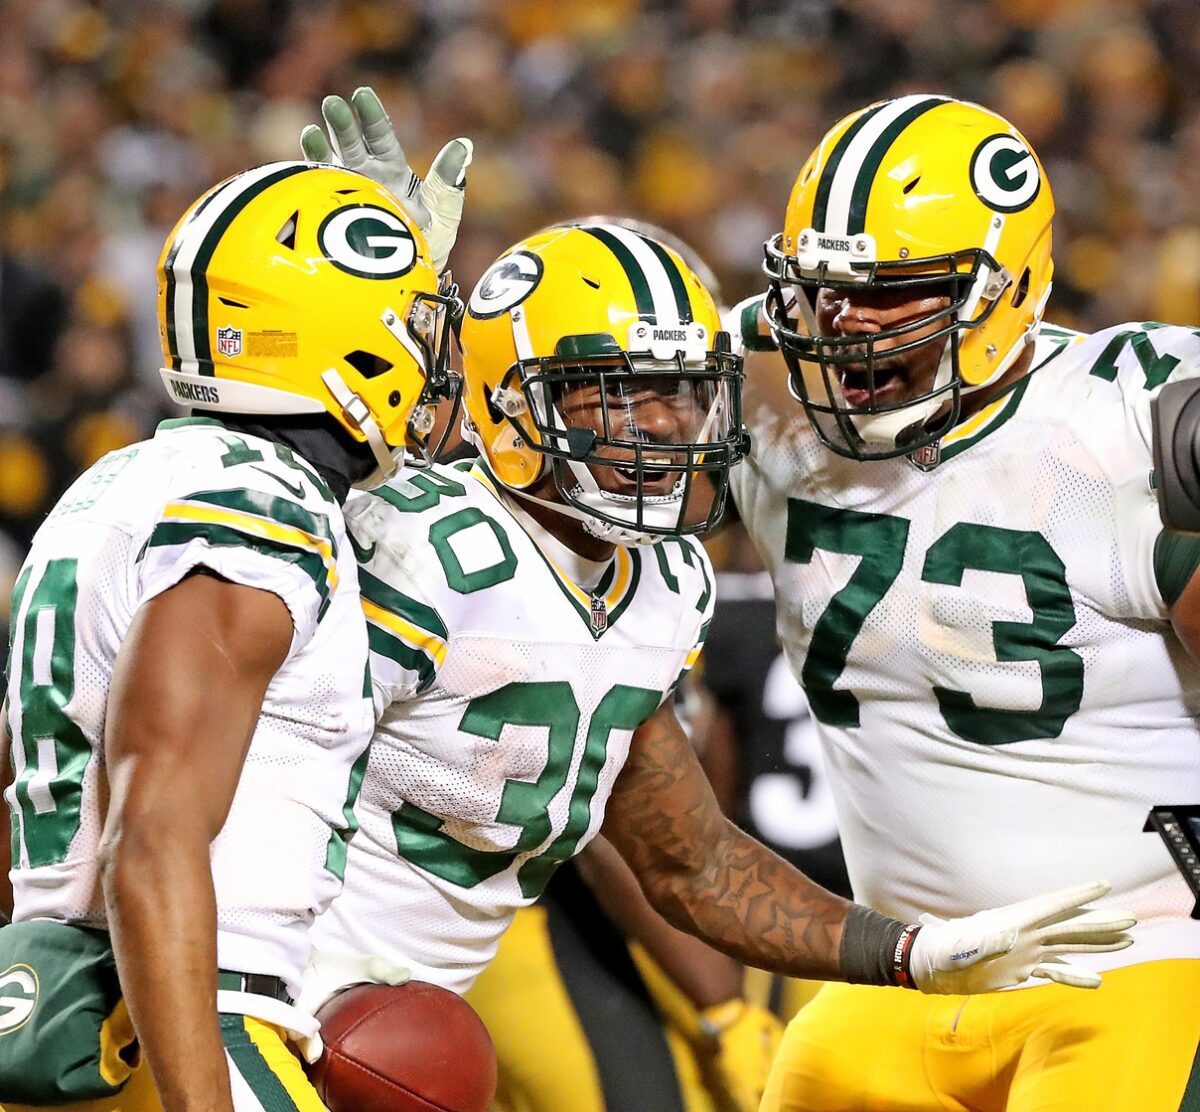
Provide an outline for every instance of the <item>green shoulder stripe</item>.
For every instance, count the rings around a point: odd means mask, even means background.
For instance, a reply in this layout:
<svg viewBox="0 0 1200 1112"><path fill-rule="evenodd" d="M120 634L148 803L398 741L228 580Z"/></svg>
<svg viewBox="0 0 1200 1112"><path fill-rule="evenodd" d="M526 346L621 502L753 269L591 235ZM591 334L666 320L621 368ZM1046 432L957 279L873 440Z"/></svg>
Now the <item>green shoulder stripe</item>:
<svg viewBox="0 0 1200 1112"><path fill-rule="evenodd" d="M397 664L402 668L417 674L419 678L417 692L422 692L430 686L436 677L437 666L433 658L422 650L410 645L373 622L368 621L367 626L369 647L371 652L388 659Z"/></svg>
<svg viewBox="0 0 1200 1112"><path fill-rule="evenodd" d="M778 346L769 331L764 335L759 328L760 314L765 298L761 296L747 300L741 307L739 321L741 342L745 350L751 352L778 351Z"/></svg>
<svg viewBox="0 0 1200 1112"><path fill-rule="evenodd" d="M176 501L198 502L236 511L260 516L304 531L329 542L336 558L337 550L328 519L325 515L311 512L295 502L288 499L263 492L244 488L203 491L190 494Z"/></svg>
<svg viewBox="0 0 1200 1112"><path fill-rule="evenodd" d="M359 577L362 596L380 608L403 618L427 632L447 641L449 635L447 627L436 610L392 587L361 567Z"/></svg>
<svg viewBox="0 0 1200 1112"><path fill-rule="evenodd" d="M227 547L248 549L281 561L293 564L303 570L313 582L321 599L318 620L325 615L329 602L328 570L324 560L314 551L293 546L283 541L249 535L228 526L205 522L162 522L155 527L139 558L151 547L182 546L199 539L214 548Z"/></svg>
<svg viewBox="0 0 1200 1112"><path fill-rule="evenodd" d="M1169 533L1164 531L1156 538L1153 554L1153 561L1156 584L1168 606L1173 605L1183 592L1200 565L1200 537Z"/></svg>
<svg viewBox="0 0 1200 1112"><path fill-rule="evenodd" d="M703 613L707 607L712 597L713 589L713 585L708 572L706 561L702 558L697 561L704 583L704 589L696 604L697 611Z"/></svg>
<svg viewBox="0 0 1200 1112"><path fill-rule="evenodd" d="M370 745L367 745L352 766L349 774L347 794L343 806L343 827L332 829L327 847L325 867L339 879L343 879L347 856L348 842L357 830L359 824L355 806L365 775L370 754Z"/></svg>

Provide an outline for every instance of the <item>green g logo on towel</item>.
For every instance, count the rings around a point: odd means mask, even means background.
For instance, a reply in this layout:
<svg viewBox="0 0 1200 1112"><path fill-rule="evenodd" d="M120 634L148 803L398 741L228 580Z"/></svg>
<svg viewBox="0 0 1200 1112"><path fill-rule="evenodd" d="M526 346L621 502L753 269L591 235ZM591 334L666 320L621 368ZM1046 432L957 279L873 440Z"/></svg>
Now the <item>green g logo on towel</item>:
<svg viewBox="0 0 1200 1112"><path fill-rule="evenodd" d="M34 1010L38 998L39 986L36 972L27 964L14 964L0 973L0 1037L11 1033L25 1024Z"/></svg>

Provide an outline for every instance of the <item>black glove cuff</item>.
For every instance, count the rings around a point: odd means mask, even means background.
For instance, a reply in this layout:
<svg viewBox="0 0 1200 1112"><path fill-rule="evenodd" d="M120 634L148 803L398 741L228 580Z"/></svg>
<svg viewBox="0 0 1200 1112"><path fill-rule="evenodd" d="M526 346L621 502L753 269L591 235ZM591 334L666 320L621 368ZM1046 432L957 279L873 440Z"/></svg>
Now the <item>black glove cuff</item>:
<svg viewBox="0 0 1200 1112"><path fill-rule="evenodd" d="M845 922L839 955L841 970L846 981L852 983L912 987L908 970L908 959L912 941L918 929L857 904L852 904Z"/></svg>

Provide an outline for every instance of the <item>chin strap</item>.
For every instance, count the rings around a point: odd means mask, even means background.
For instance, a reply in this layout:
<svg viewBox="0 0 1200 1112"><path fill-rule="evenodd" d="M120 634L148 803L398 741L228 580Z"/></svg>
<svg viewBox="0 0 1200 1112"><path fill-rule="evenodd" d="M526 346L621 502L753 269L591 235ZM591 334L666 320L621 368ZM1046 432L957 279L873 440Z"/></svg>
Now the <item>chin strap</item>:
<svg viewBox="0 0 1200 1112"><path fill-rule="evenodd" d="M375 419L363 399L352 391L338 372L331 368L321 374L322 381L342 410L343 419L363 434L378 464L380 481L386 480L396 473L403 461L403 448L393 451L387 444Z"/></svg>
<svg viewBox="0 0 1200 1112"><path fill-rule="evenodd" d="M542 506L560 515L578 520L589 535L608 543L630 547L642 547L654 545L663 539L664 534L643 532L631 526L604 521L581 509L562 501L552 501L536 497L523 490L504 485L507 492L528 502ZM591 497L599 503L604 501L604 493L586 465L574 459L565 461L576 483L582 498ZM468 415L464 413L460 428L463 439L473 445L485 459L490 459L487 447ZM568 428L558 415L557 410L551 407L551 412L558 423L558 429L568 437L575 430ZM710 429L715 415L711 413L704 427L705 436ZM677 524L680 514L676 510L675 521L663 523L666 528ZM643 507L643 512L665 508L661 506ZM538 477L545 474L545 457ZM509 397L502 395L500 401L507 404ZM607 511L612 508L606 504L601 510ZM497 391L493 391L492 400L496 401ZM594 434L589 434L591 442L595 440ZM525 398L516 395L523 404Z"/></svg>
<svg viewBox="0 0 1200 1112"><path fill-rule="evenodd" d="M584 529L589 535L611 544L629 547L643 547L655 544L664 538L660 535L638 532L628 527L598 520L589 514L565 503L543 499L513 488L505 487L506 492L527 502L539 505L559 514L580 521Z"/></svg>
<svg viewBox="0 0 1200 1112"><path fill-rule="evenodd" d="M923 426L945 403L941 395L886 414L851 419L858 433L865 441L898 446L898 439L906 430L916 425ZM966 397L995 384L1011 367L1030 344L1034 343L1050 291L1049 286L1037 307L1032 322L984 381L974 384L960 383L960 396ZM951 371L950 346L948 341L935 377L934 390L949 384Z"/></svg>

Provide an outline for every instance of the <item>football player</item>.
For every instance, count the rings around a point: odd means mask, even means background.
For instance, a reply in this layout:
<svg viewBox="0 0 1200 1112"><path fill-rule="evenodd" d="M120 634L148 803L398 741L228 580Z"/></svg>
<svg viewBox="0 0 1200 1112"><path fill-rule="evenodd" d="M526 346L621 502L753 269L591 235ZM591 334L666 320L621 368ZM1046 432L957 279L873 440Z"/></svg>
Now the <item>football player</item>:
<svg viewBox="0 0 1200 1112"><path fill-rule="evenodd" d="M1151 805L1200 798L1198 545L1162 534L1151 476L1150 404L1162 384L1200 371L1200 340L1195 329L1131 322L1088 336L1042 322L1051 283L1052 189L1034 152L1014 126L986 109L943 96L914 95L872 105L835 124L799 173L781 232L765 245L770 291L731 316L749 348L778 347L799 407L789 412L747 397L754 454L732 477L736 505L774 581L780 637L816 718L856 899L906 923L926 909L948 918L1024 897L1069 875L1107 874L1118 901L1141 919L1133 949L1074 959L1105 983L1098 993L1075 993L1041 979L997 996L924 997L853 985L827 985L789 1027L764 1106L768 1109L1176 1109L1200 1082L1194 1063L1200 1032L1200 924L1188 918L1192 899L1158 839L1141 831Z"/></svg>
<svg viewBox="0 0 1200 1112"><path fill-rule="evenodd" d="M291 1005L307 958L310 921L339 888L374 716L367 681L368 639L342 507L352 482L396 470L396 454L425 427L424 406L445 385L448 321L462 306L441 284L422 231L391 194L363 176L338 168L286 161L250 170L213 187L182 216L159 259L159 316L167 393L197 415L165 421L152 439L106 456L76 481L37 533L13 594L8 712L14 923L0 931L5 1006L0 1012L0 1099L10 1111L27 1105L103 1109L313 1109L322 1107L285 1043L289 1031L311 1033L311 1021ZM438 164L454 176L469 150L459 145Z"/></svg>
<svg viewBox="0 0 1200 1112"><path fill-rule="evenodd" d="M466 996L491 1031L498 1063L497 1112L554 1112L565 1107L582 1112L615 1112L652 1107L661 1112L701 1112L715 1104L725 1112L757 1112L783 1025L767 1008L746 998L743 966L669 925L649 907L632 873L613 849L598 837L575 859L557 869L536 905L519 909L492 959ZM628 219L594 216L569 223L615 223L669 246L684 260L721 307L718 280L694 250L662 228ZM709 658L722 626L720 588L716 586L714 619L700 663ZM681 701L685 720L692 701L690 691Z"/></svg>
<svg viewBox="0 0 1200 1112"><path fill-rule="evenodd" d="M993 989L1023 981L1031 973L1088 985L1094 977L1058 959L1063 952L1124 947L1129 916L1081 912L1107 885L1087 884L949 923L909 926L826 892L724 819L673 711L670 693L700 651L712 604L712 571L695 536L719 517L728 471L745 449L739 417L740 363L731 356L711 298L675 252L621 227L597 225L554 229L518 243L487 271L468 302L462 332L466 425L481 454L476 464L405 472L350 504L347 515L359 556L379 720L359 802L361 829L350 846L346 888L313 929L318 955L304 999L312 1008L355 978L343 955L379 955L423 978L463 992L486 963L516 909L535 900L558 862L574 854L603 827L656 908L676 925L743 961L794 975L916 987L928 992Z"/></svg>

